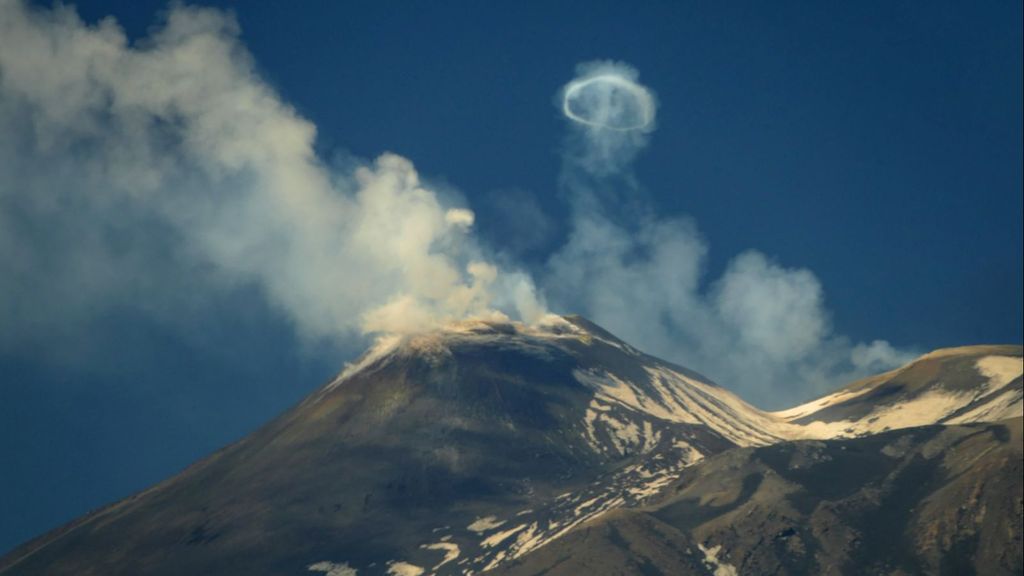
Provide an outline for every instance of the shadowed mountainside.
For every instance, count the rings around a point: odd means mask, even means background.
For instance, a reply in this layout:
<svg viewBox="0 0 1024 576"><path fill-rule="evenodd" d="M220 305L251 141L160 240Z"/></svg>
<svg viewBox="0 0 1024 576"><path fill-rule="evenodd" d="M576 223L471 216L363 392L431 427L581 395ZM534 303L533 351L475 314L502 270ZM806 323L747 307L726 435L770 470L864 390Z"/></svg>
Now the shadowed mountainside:
<svg viewBox="0 0 1024 576"><path fill-rule="evenodd" d="M327 385L266 426L150 489L106 507L18 547L0 559L0 575L271 574L464 574L506 569L512 573L691 573L778 570L788 573L835 572L877 557L877 569L935 572L953 564L996 573L1020 558L1020 483L1007 480L1006 472L1020 476L1020 423L918 428L873 435L882 429L945 422L970 423L1020 411L1020 346L935 352L903 368L781 414L765 413L690 370L648 356L584 319L550 317L535 327L501 321L466 321L418 336L384 339ZM864 527L880 521L886 530L880 539ZM852 440L809 440L853 435ZM927 406L924 417L906 416Z"/></svg>

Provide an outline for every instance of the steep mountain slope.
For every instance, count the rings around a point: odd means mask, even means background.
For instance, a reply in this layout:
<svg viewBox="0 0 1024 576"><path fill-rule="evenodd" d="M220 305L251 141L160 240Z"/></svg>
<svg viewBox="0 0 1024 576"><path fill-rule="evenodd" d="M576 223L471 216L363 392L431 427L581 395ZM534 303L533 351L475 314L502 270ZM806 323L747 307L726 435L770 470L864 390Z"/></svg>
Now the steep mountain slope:
<svg viewBox="0 0 1024 576"><path fill-rule="evenodd" d="M1001 423L922 427L845 440L788 442L766 447L731 450L692 466L646 506L615 511L585 524L562 539L491 572L507 576L593 574L712 574L719 576L742 574L1020 574L1022 570L1022 418Z"/></svg>
<svg viewBox="0 0 1024 576"><path fill-rule="evenodd" d="M805 404L774 414L786 421L803 426L808 436L822 438L857 436L894 429L939 423L958 424L980 421L994 421L1021 416L1024 412L1022 381L1023 363L1021 346L974 346L939 350L926 355L899 369L853 383L836 392Z"/></svg>
<svg viewBox="0 0 1024 576"><path fill-rule="evenodd" d="M748 518L772 517L815 522L810 506L835 501L834 493L814 497L816 486L864 465L872 474L842 485L870 500L903 465L899 457L876 454L864 462L850 455L902 444L865 438L849 444L800 442L811 437L867 434L883 427L879 420L938 391L956 396L958 408L925 414L921 423L983 421L1020 411L1020 347L983 349L945 356L937 365L927 357L903 369L852 386L816 403L780 414L764 413L690 370L650 357L580 317L549 317L535 327L504 321L466 321L418 336L384 339L334 380L261 429L160 484L27 543L0 558L0 574L108 575L129 574L327 574L331 576L465 574L506 568L532 570L561 549L574 559L557 570L583 568L594 562L638 572L696 573L727 570L738 554L751 555L750 535L732 539L709 523L726 512L717 502L745 502L761 493ZM772 461L821 445L838 467L818 466L810 478L789 479ZM779 562L789 570L846 558L837 554L818 559L816 548L798 566L761 553L753 567ZM975 448L1019 467L1019 457L984 442ZM966 464L961 477L989 478L989 460ZM1012 497L1014 486L994 482L979 498ZM906 451L943 452L913 433ZM812 494L787 508L771 508L802 489ZM701 494L696 508L672 491L682 480L685 493ZM837 513L836 530L856 530L859 521ZM753 534L765 525L729 520ZM685 510L677 517L657 510Z"/></svg>
<svg viewBox="0 0 1024 576"><path fill-rule="evenodd" d="M0 563L2 574L296 574L318 566L328 571L347 566L364 574L424 570L455 572L493 567L538 547L607 510L637 503L677 477L687 464L736 446L762 445L779 440L791 426L752 407L698 375L643 354L581 318L552 318L537 328L503 322L467 322L413 338L383 341L333 382L264 428L165 482L12 551Z"/></svg>

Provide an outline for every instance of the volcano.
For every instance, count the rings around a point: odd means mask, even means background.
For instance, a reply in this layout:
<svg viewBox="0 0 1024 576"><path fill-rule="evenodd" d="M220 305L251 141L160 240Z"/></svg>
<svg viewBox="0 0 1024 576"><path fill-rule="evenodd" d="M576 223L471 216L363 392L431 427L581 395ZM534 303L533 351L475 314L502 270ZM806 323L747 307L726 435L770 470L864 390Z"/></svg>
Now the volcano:
<svg viewBox="0 0 1024 576"><path fill-rule="evenodd" d="M504 321L468 320L416 336L385 338L315 393L267 425L156 486L97 511L16 548L0 560L0 574L136 575L141 574L326 574L330 576L499 573L516 574L619 574L848 573L863 565L878 573L938 572L1021 573L1021 347L974 347L934 352L898 370L854 384L805 405L773 414L759 410L697 372L648 356L582 317L548 317L534 326Z"/></svg>

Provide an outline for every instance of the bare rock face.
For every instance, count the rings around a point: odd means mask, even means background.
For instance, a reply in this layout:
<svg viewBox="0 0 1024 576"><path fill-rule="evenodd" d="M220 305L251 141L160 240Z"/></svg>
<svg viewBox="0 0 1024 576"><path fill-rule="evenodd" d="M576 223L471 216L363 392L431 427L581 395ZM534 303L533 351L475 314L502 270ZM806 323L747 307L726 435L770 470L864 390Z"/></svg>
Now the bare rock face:
<svg viewBox="0 0 1024 576"><path fill-rule="evenodd" d="M899 384L905 408L930 389L954 391L961 406L933 421L958 425L918 427L877 434L868 421L908 422L885 414L902 410L890 392L872 409L858 384L812 410L775 414L760 411L698 374L644 354L580 317L550 317L538 325L468 320L428 334L383 340L331 382L265 427L160 484L20 546L0 559L0 574L240 574L317 574L342 575L506 572L516 574L604 574L857 573L938 573L950 570L997 574L1020 567L1021 423L977 424L1021 407L1012 403L1014 358L1019 365L1020 347L979 350L939 364L924 382L913 369L870 385L872 391ZM842 404L858 397L856 409Z"/></svg>

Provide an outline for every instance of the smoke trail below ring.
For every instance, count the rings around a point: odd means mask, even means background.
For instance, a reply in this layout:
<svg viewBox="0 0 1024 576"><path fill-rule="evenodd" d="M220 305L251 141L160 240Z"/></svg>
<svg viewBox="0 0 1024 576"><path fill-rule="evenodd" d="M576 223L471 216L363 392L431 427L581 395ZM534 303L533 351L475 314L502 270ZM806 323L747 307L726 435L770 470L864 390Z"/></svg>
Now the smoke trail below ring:
<svg viewBox="0 0 1024 576"><path fill-rule="evenodd" d="M834 387L838 383L891 368L911 359L915 354L895 349L885 341L856 344L832 331L821 284L810 270L784 267L755 249L735 256L719 279L704 278L709 247L693 220L684 216L661 217L648 205L632 171L633 159L647 144L656 125L657 101L651 90L639 82L639 72L624 63L603 61L580 64L576 77L559 90L557 102L568 124L563 156L562 192L572 207L568 242L550 257L542 285L554 310L581 312L644 350L697 370L738 391L744 398L766 407L781 407Z"/></svg>

